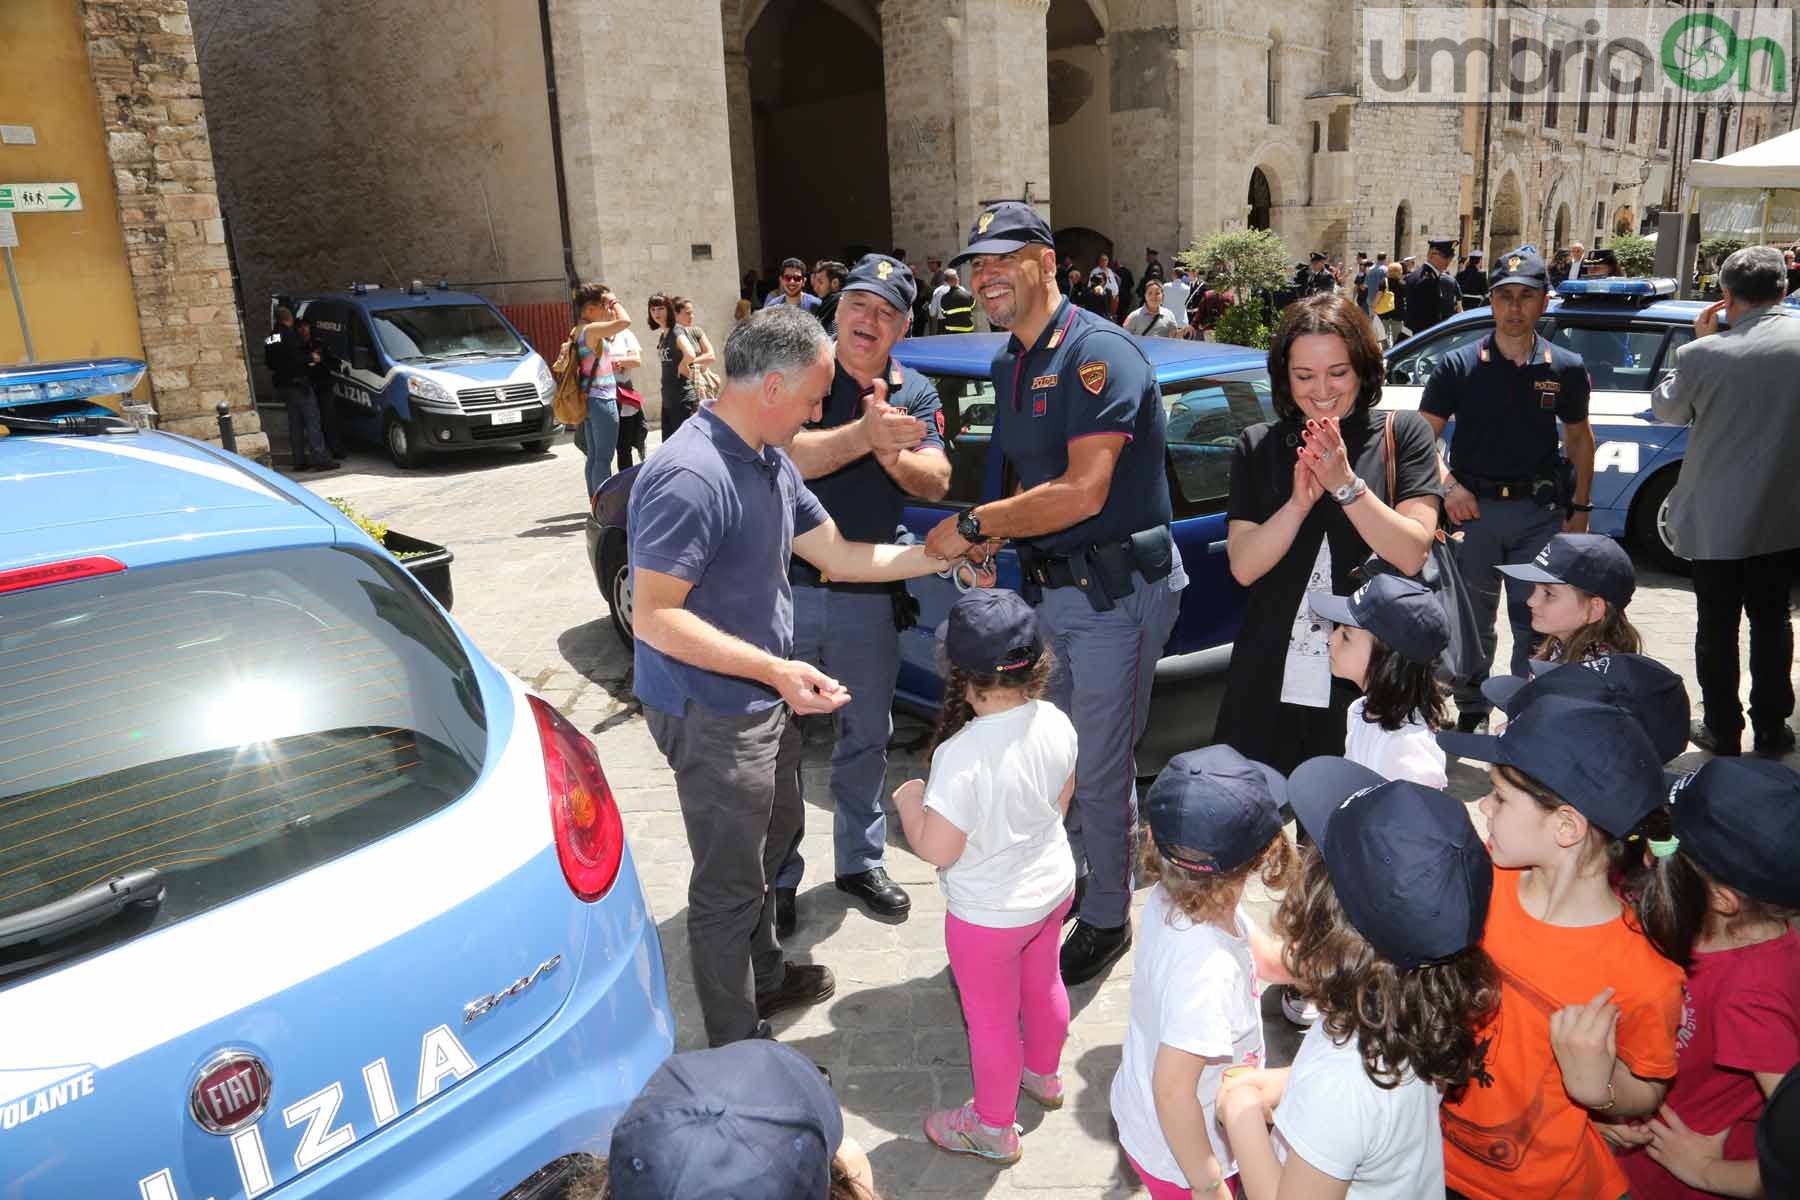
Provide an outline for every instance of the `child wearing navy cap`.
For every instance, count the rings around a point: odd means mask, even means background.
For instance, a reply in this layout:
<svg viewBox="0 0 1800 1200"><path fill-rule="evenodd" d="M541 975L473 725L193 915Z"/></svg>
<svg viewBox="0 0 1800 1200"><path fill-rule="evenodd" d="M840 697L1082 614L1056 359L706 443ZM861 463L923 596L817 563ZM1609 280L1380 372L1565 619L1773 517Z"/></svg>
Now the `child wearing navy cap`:
<svg viewBox="0 0 1800 1200"><path fill-rule="evenodd" d="M1624 614L1635 590L1635 570L1628 554L1612 537L1588 533L1558 533L1529 564L1503 565L1497 570L1511 578L1536 585L1529 600L1533 631L1545 635L1533 657L1563 663L1611 653L1642 653L1642 637Z"/></svg>
<svg viewBox="0 0 1800 1200"><path fill-rule="evenodd" d="M1354 1200L1416 1200L1445 1193L1440 1103L1485 1078L1477 1028L1495 1008L1499 984L1493 964L1479 946L1493 884L1491 863L1461 801L1408 781L1389 781L1343 758L1318 757L1297 767L1289 782L1288 802L1315 844L1305 851L1301 879L1285 893L1275 919L1286 966L1321 1012L1288 1070L1242 1072L1227 1079L1218 1106L1246 1197L1262 1200L1283 1196L1346 1196ZM1270 1125L1287 1149L1284 1163L1276 1155Z"/></svg>
<svg viewBox="0 0 1800 1200"><path fill-rule="evenodd" d="M1247 882L1257 876L1272 890L1286 890L1295 868L1294 850L1282 832L1286 782L1279 773L1222 745L1176 755L1148 790L1137 880L1152 883L1141 914L1127 1030L1109 1098L1121 1145L1153 1200L1236 1194L1236 1165L1215 1119L1215 1100L1227 1069L1260 1066L1266 1059L1257 980L1286 980L1276 945L1253 924L1240 903Z"/></svg>
<svg viewBox="0 0 1800 1200"><path fill-rule="evenodd" d="M1758 1177L1754 1129L1768 1097L1800 1060L1800 937L1788 923L1800 912L1800 776L1779 764L1718 757L1675 782L1670 797L1670 837L1651 841L1645 869L1633 883L1634 906L1665 954L1688 967L1678 1073L1659 1116L1611 1130L1635 1200L1673 1200L1684 1197L1782 1195Z"/></svg>
<svg viewBox="0 0 1800 1200"><path fill-rule="evenodd" d="M1067 716L1043 698L1053 664L1034 611L1015 591L978 587L959 598L945 623L944 645L948 666L942 714L933 740L929 781L910 780L893 794L912 852L938 868L947 903L945 943L969 1032L974 1098L960 1107L932 1113L925 1121L925 1136L940 1148L1002 1164L1017 1162L1023 1151L1014 1121L1020 1090L1047 1109L1061 1107L1064 1095L1059 1066L1071 1011L1059 968L1059 933L1074 896L1075 869L1063 822L1073 792L1078 738Z"/></svg>
<svg viewBox="0 0 1800 1200"><path fill-rule="evenodd" d="M1363 693L1348 709L1344 756L1390 779L1407 779L1440 790L1447 782L1445 754L1433 735L1450 721L1447 699L1434 674L1435 664L1449 643L1449 625L1438 596L1418 581L1381 573L1346 597L1318 591L1308 596L1313 613L1337 625L1328 642L1332 674L1357 686Z"/></svg>
<svg viewBox="0 0 1800 1200"><path fill-rule="evenodd" d="M1524 707L1498 737L1444 732L1438 739L1448 752L1491 763L1489 792L1481 801L1494 867L1494 889L1483 944L1505 980L1500 1010L1484 1032L1491 1086L1475 1088L1444 1107L1445 1168L1450 1187L1470 1200L1510 1200L1542 1196L1621 1198L1629 1186L1597 1124L1655 1113L1676 1071L1676 1035L1681 1013L1681 970L1653 947L1617 895L1612 882L1628 859L1640 856L1665 796L1660 756L1636 717L1619 707L1549 694Z"/></svg>

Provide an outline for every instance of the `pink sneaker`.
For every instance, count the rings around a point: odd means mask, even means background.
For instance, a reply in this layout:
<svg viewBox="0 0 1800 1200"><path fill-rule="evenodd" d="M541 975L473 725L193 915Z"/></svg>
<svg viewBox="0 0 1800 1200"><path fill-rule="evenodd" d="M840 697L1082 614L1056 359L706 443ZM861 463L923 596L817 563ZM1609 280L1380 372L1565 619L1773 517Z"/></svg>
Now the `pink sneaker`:
<svg viewBox="0 0 1800 1200"><path fill-rule="evenodd" d="M982 1124L976 1114L972 1100L959 1108L939 1111L929 1116L924 1123L924 1133L932 1143L951 1153L970 1154L1000 1165L1008 1165L1018 1162L1022 1155L1022 1147L1017 1127L993 1129Z"/></svg>
<svg viewBox="0 0 1800 1200"><path fill-rule="evenodd" d="M1057 1110L1063 1106L1065 1097L1062 1077L1058 1074L1041 1075L1024 1068L1021 1077L1021 1091L1045 1110Z"/></svg>

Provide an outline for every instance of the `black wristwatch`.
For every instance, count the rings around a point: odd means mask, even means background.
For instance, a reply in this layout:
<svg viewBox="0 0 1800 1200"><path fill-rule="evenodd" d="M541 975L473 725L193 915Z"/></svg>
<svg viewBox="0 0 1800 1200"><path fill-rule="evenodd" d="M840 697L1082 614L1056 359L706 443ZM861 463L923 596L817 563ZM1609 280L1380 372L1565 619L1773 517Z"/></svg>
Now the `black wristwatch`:
<svg viewBox="0 0 1800 1200"><path fill-rule="evenodd" d="M956 524L956 533L966 541L973 543L982 541L981 525L980 520L973 507L960 515Z"/></svg>

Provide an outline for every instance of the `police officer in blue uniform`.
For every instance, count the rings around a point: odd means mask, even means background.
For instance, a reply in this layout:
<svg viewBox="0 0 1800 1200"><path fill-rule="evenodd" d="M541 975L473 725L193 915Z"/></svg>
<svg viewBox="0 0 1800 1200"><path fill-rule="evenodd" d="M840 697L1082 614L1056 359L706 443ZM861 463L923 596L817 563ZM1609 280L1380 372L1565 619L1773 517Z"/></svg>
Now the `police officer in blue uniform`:
<svg viewBox="0 0 1800 1200"><path fill-rule="evenodd" d="M1460 304L1461 291L1450 271L1457 242L1453 239L1430 239L1425 263L1413 271L1405 280L1406 325L1416 335L1457 313Z"/></svg>
<svg viewBox="0 0 1800 1200"><path fill-rule="evenodd" d="M1529 563L1558 531L1586 532L1596 444L1587 418L1591 381L1580 355L1546 341L1535 328L1546 307L1550 274L1535 248L1525 246L1501 256L1493 273L1489 296L1495 320L1494 334L1444 356L1425 387L1419 410L1440 436L1454 418L1445 509L1464 534L1457 559L1480 620L1483 666L1476 677L1458 686L1459 729L1473 732L1487 716L1488 705L1479 688L1492 666L1502 565ZM1507 578L1505 582L1513 641L1511 674L1523 677L1536 641L1527 604L1532 585Z"/></svg>
<svg viewBox="0 0 1800 1200"><path fill-rule="evenodd" d="M1011 540L1018 548L1026 598L1036 605L1057 661L1050 698L1070 716L1079 736L1078 780L1067 822L1079 877L1078 920L1061 947L1061 975L1071 984L1095 977L1122 954L1131 942L1129 883L1135 809L1133 747L1145 726L1154 668L1175 622L1186 575L1170 534L1171 511L1166 481L1165 414L1153 369L1138 344L1110 321L1074 306L1058 291L1052 230L1028 203L1001 201L981 212L956 263L969 262L971 286L992 324L1013 334L991 368L997 412L983 502L937 526L927 548L942 557L981 556L995 539Z"/></svg>
<svg viewBox="0 0 1800 1200"><path fill-rule="evenodd" d="M938 501L948 490L951 469L944 448L940 398L926 377L891 360L891 349L905 332L917 296L914 274L896 258L872 253L855 264L836 300L836 371L819 421L806 427L787 449L813 492L847 539L866 542L894 541L907 495ZM835 714L838 737L831 759L836 887L858 899L879 919L901 920L910 912L910 898L883 868L886 828L883 806L891 712L899 664L898 626L908 602L903 584L842 583L826 579L810 564L795 556L789 568L794 608L794 657L818 666L848 689L852 699ZM777 933L786 936L797 922L796 893L804 866L796 844L775 880Z"/></svg>

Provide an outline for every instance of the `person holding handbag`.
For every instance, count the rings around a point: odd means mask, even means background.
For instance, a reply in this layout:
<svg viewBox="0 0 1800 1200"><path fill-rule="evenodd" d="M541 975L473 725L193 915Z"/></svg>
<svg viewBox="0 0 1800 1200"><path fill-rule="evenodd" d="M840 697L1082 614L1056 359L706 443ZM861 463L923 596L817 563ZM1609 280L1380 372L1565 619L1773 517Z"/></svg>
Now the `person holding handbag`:
<svg viewBox="0 0 1800 1200"><path fill-rule="evenodd" d="M717 391L716 375L710 370L717 356L704 330L695 324L693 301L682 297L669 297L669 308L673 321L661 340L665 350L664 397L662 440L665 445L686 420L696 411L703 400L710 399ZM679 387L672 392L668 386L671 369L679 381ZM672 405L671 396L678 397Z"/></svg>
<svg viewBox="0 0 1800 1200"><path fill-rule="evenodd" d="M580 329L575 338L578 374L587 400L587 414L583 427L587 457L586 484L590 501L609 474L620 427L615 370L608 340L629 327L631 319L605 284L591 283L583 285L576 295Z"/></svg>
<svg viewBox="0 0 1800 1200"><path fill-rule="evenodd" d="M1404 574L1415 575L1426 565L1437 528L1441 491L1434 436L1416 413L1374 414L1385 372L1371 324L1351 299L1326 292L1291 305L1268 353L1276 421L1252 426L1240 436L1232 461L1227 551L1233 577L1250 592L1242 627L1235 643L1214 740L1287 773L1313 755L1343 755L1347 711L1356 689L1345 683L1334 687L1329 659L1329 622L1312 614L1308 592L1348 595L1356 588L1357 569L1372 552ZM1386 427L1393 420L1395 483L1387 483Z"/></svg>

